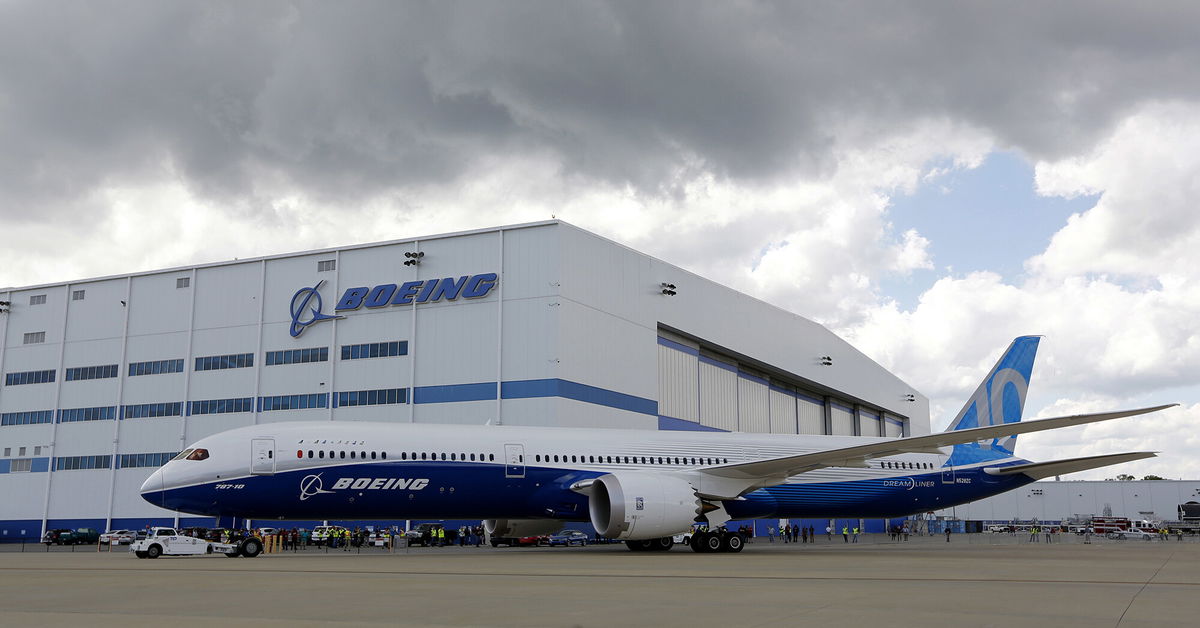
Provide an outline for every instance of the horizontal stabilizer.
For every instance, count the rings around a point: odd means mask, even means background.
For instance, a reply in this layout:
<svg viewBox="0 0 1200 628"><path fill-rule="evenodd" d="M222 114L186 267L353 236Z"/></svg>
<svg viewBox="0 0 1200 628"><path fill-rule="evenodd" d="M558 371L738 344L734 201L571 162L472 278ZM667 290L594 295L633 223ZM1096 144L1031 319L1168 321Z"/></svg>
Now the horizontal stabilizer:
<svg viewBox="0 0 1200 628"><path fill-rule="evenodd" d="M1023 464L999 467L988 467L983 470L991 475L1001 475L1024 474L1036 480L1052 476L1072 473L1122 463L1154 457L1158 454L1152 452L1131 452L1125 453L1076 458L1056 461Z"/></svg>
<svg viewBox="0 0 1200 628"><path fill-rule="evenodd" d="M703 474L724 478L746 480L764 480L758 486L782 483L787 477L825 467L846 466L850 460L865 460L904 453L923 452L936 448L1079 425L1150 413L1172 407L1179 404L1169 404L1147 408L1091 414L1078 415L1009 423L894 439L880 439L866 444L790 456L712 466L701 470Z"/></svg>

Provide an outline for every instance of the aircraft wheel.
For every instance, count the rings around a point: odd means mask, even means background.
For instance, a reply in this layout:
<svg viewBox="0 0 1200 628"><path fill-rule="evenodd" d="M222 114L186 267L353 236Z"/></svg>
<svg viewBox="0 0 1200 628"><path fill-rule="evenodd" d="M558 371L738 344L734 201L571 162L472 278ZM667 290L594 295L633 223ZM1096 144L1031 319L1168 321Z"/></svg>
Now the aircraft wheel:
<svg viewBox="0 0 1200 628"><path fill-rule="evenodd" d="M694 552L701 553L707 553L707 547L706 540L709 535L707 533L697 532L691 538L689 545Z"/></svg>
<svg viewBox="0 0 1200 628"><path fill-rule="evenodd" d="M146 558L154 559L158 558L162 553L162 548L158 545L152 545L147 548L146 553Z"/></svg>
<svg viewBox="0 0 1200 628"><path fill-rule="evenodd" d="M708 533L702 540L702 542L705 547L705 552L717 552L722 551L723 543L721 536L715 533Z"/></svg>
<svg viewBox="0 0 1200 628"><path fill-rule="evenodd" d="M261 541L255 538L250 538L243 541L240 551L241 555L248 558L253 558L258 556L262 551L263 547Z"/></svg>
<svg viewBox="0 0 1200 628"><path fill-rule="evenodd" d="M722 552L739 553L744 547L745 541L743 537L740 533L733 533L725 536L722 542Z"/></svg>
<svg viewBox="0 0 1200 628"><path fill-rule="evenodd" d="M662 537L662 538L651 540L653 551L669 551L674 545L673 537Z"/></svg>

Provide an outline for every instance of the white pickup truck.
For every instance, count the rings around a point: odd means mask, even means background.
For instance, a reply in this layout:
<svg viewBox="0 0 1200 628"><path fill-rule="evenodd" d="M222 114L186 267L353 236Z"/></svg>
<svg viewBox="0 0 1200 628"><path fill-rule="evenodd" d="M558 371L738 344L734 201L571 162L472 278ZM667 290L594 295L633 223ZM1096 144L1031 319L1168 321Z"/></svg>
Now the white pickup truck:
<svg viewBox="0 0 1200 628"><path fill-rule="evenodd" d="M249 537L237 543L220 543L178 534L177 529L164 527L155 527L150 529L147 538L136 541L130 545L130 550L139 558L157 558L162 555L196 555L222 553L229 557L236 557L240 556L252 558L258 556L263 550L262 541L256 537Z"/></svg>

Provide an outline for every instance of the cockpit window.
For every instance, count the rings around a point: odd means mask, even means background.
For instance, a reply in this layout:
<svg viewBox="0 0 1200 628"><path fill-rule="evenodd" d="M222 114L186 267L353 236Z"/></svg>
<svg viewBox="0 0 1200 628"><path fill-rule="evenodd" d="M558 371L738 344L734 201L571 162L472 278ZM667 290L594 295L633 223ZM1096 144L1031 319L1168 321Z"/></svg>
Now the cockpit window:
<svg viewBox="0 0 1200 628"><path fill-rule="evenodd" d="M187 460L197 461L204 460L209 458L209 453L206 449L198 448L191 451L185 458Z"/></svg>
<svg viewBox="0 0 1200 628"><path fill-rule="evenodd" d="M180 453L175 456L172 460L183 460L192 453L195 449L186 449Z"/></svg>

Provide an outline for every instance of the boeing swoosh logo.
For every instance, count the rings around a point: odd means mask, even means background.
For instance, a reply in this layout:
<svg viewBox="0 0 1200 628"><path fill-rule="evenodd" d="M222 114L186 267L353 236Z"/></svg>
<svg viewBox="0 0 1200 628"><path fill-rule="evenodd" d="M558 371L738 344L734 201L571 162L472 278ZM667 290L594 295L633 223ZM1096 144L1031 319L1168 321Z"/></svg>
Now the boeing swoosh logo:
<svg viewBox="0 0 1200 628"><path fill-rule="evenodd" d="M305 501L310 497L321 494L331 494L333 491L323 489L323 483L319 473L314 475L309 475L302 479L300 483L300 492L299 497L301 501Z"/></svg>
<svg viewBox="0 0 1200 628"><path fill-rule="evenodd" d="M309 325L325 320L344 318L338 315L327 315L322 313L323 304L322 297L318 291L325 281L321 280L318 284L310 288L302 288L295 293L291 301L291 317L290 336L299 337Z"/></svg>

